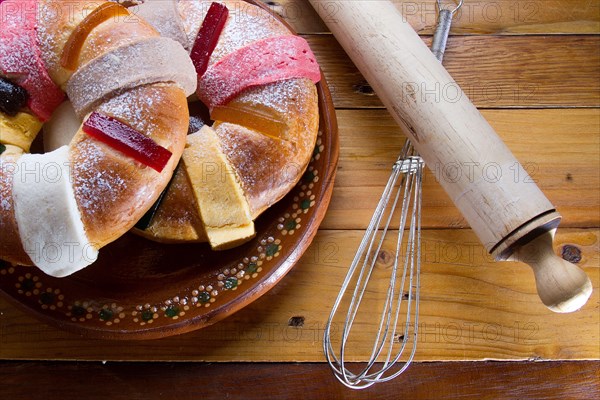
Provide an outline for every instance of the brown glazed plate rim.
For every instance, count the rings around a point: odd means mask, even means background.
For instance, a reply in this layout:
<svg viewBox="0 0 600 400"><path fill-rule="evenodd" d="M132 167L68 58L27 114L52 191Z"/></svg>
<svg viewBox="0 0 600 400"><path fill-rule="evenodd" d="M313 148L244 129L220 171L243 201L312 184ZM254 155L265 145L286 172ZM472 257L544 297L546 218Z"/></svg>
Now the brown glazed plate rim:
<svg viewBox="0 0 600 400"><path fill-rule="evenodd" d="M130 233L101 250L99 260L89 267L66 278L53 278L33 267L13 266L0 260L0 295L28 314L46 323L88 338L124 340L153 339L185 333L211 325L236 312L257 299L277 284L298 262L314 238L330 202L339 154L339 145L335 111L324 75L317 85L320 116L319 136L309 166L299 182L289 194L259 217L256 222L256 238L237 248L220 252L212 251L207 244L161 244L152 242Z"/></svg>

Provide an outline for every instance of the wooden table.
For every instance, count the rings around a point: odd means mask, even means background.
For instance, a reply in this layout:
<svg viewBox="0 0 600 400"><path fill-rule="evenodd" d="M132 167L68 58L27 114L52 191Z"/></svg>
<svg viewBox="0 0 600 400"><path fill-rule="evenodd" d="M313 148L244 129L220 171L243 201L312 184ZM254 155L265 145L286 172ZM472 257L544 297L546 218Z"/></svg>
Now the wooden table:
<svg viewBox="0 0 600 400"><path fill-rule="evenodd" d="M405 138L371 89L305 0L282 0L267 3L310 42L326 75L337 111L341 144L339 168L332 203L316 239L297 267L266 295L233 316L213 326L188 334L155 341L127 342L87 340L42 324L0 299L0 398L198 398L203 397L282 398L438 398L591 398L600 395L599 249L600 219L600 2L593 0L524 0L466 1L462 13L456 18L445 59L446 67L525 166L563 216L554 250L577 262L589 274L595 288L592 297L580 312L564 315L550 313L536 297L532 272L524 263L493 263L435 180L435 173L428 172L424 182L421 330L415 364L397 380L361 392L351 391L338 384L325 364L321 347L322 329L342 279ZM429 42L435 21L435 0L396 2L416 30ZM366 358L368 349L358 347L352 357L358 361Z"/></svg>

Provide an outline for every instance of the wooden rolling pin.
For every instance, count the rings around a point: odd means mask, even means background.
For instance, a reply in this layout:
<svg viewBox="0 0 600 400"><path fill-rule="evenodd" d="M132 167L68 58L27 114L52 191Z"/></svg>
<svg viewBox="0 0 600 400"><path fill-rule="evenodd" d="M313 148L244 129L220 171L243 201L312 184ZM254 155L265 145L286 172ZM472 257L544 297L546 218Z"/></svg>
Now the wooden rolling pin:
<svg viewBox="0 0 600 400"><path fill-rule="evenodd" d="M588 277L581 269L557 256L552 247L554 233L560 221L560 215L462 90L391 2L375 0L353 1L310 0L312 5L380 98L385 106L413 143L415 147L463 215L487 250L498 260L517 260L529 264L534 271L538 293L543 303L554 312L572 312L582 307L592 293L592 286Z"/></svg>

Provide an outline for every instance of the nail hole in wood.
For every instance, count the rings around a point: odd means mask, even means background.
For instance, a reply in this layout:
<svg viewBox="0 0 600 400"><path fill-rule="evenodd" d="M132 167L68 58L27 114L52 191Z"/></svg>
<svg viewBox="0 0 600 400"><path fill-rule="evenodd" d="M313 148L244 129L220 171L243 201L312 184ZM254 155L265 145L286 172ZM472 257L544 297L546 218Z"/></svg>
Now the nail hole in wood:
<svg viewBox="0 0 600 400"><path fill-rule="evenodd" d="M582 257L581 250L577 247L573 245L564 245L562 248L562 252L561 254L563 259L572 263L578 263L581 261Z"/></svg>
<svg viewBox="0 0 600 400"><path fill-rule="evenodd" d="M297 327L302 327L304 324L305 318L302 316L294 316L290 318L288 322L288 326Z"/></svg>
<svg viewBox="0 0 600 400"><path fill-rule="evenodd" d="M571 182L573 181L573 177L571 173L567 173L566 177L566 181Z"/></svg>

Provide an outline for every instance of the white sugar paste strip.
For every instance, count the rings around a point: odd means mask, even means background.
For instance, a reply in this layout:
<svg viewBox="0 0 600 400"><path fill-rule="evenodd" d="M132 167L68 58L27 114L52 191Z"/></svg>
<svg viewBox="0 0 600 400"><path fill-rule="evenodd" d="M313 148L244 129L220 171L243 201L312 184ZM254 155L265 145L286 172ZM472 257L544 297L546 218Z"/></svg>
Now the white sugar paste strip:
<svg viewBox="0 0 600 400"><path fill-rule="evenodd" d="M187 49L189 43L184 29L182 20L177 7L177 0L147 0L143 3L129 8L130 12L143 19L150 24L164 37L170 38L180 43Z"/></svg>
<svg viewBox="0 0 600 400"><path fill-rule="evenodd" d="M57 149L65 145L69 145L71 141L82 125L81 119L76 115L71 103L67 100L60 105L54 112L51 119L44 125L43 134L43 138L44 152L49 152Z"/></svg>
<svg viewBox="0 0 600 400"><path fill-rule="evenodd" d="M16 219L21 240L27 253L35 265L47 274L56 277L65 277L91 264L97 259L98 251L87 237L76 201L70 178L69 150L66 145L54 151L44 154L24 154L17 162L18 167L13 178L13 197Z"/></svg>
<svg viewBox="0 0 600 400"><path fill-rule="evenodd" d="M82 117L91 112L99 102L107 99L111 96L139 86L161 82L174 82L182 88L187 97L195 92L197 84L197 78L195 69L187 52L180 44L171 39L162 37L155 37L120 47L91 61L76 71L67 83L67 93L77 114Z"/></svg>

